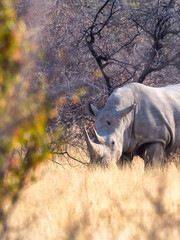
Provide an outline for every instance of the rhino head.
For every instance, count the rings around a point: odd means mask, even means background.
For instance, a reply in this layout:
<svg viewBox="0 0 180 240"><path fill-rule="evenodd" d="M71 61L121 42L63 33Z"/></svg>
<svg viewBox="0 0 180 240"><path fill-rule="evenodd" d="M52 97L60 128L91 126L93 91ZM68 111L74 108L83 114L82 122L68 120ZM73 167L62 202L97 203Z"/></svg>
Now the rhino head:
<svg viewBox="0 0 180 240"><path fill-rule="evenodd" d="M85 131L86 141L90 157L91 157L91 162L95 162L104 165L111 165L117 163L120 158L124 149L128 147L129 137L128 135L133 121L133 117L130 113L135 108L136 102L134 104L124 109L119 110L112 107L105 108L101 110L97 109L93 104L89 104L91 114L95 116L95 121L96 131L94 128L94 140L92 141L89 136L86 130Z"/></svg>

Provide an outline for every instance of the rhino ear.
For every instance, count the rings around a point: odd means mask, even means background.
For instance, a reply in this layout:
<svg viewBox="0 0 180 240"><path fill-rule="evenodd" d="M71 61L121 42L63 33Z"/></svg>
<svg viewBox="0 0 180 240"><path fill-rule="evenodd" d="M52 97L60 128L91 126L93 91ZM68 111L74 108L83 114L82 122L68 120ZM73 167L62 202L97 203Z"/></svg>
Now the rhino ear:
<svg viewBox="0 0 180 240"><path fill-rule="evenodd" d="M135 103L129 107L126 108L122 110L117 111L116 116L117 114L118 119L119 119L125 116L133 110L135 109L136 103Z"/></svg>
<svg viewBox="0 0 180 240"><path fill-rule="evenodd" d="M88 113L91 115L96 116L98 115L96 114L98 114L100 110L95 107L92 103L89 103Z"/></svg>

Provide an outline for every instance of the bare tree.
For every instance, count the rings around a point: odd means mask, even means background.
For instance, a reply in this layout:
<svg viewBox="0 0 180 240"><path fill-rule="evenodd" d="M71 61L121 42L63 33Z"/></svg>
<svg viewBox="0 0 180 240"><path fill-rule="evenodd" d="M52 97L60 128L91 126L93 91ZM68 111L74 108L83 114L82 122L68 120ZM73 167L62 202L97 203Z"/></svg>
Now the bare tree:
<svg viewBox="0 0 180 240"><path fill-rule="evenodd" d="M121 51L128 47L136 38L140 33L133 27L134 32L133 35L129 32L129 36L125 37L123 36L124 40L117 41L118 36L124 35L121 28L124 20L122 14L120 13L124 11L124 6L119 4L119 2L117 1L106 0L104 4L99 8L91 24L84 32L83 39L84 37L89 50L96 61L99 68L105 80L109 96L113 90L113 89L117 87L113 83L112 79L106 72L107 67L117 64L121 66L120 73L116 73L116 77L122 74L128 75L128 79L126 81L130 80L134 76L136 68L131 65L131 64L124 62L118 58L116 59L113 57ZM120 16L119 22L117 24L117 18ZM134 71L132 72L132 66ZM126 21L125 25L128 23ZM131 71L128 69L131 68Z"/></svg>
<svg viewBox="0 0 180 240"><path fill-rule="evenodd" d="M180 60L180 28L179 21L180 5L175 0L165 1L161 1L157 0L155 4L148 8L146 8L146 5L142 3L140 8L135 15L131 15L132 20L142 32L149 41L150 45L147 56L143 64L143 69L138 78L138 82L142 83L149 74L153 72L157 72L162 70L169 66L175 66Z"/></svg>
<svg viewBox="0 0 180 240"><path fill-rule="evenodd" d="M136 81L141 83L145 81L150 74L158 72L164 73L163 77L171 66L171 70L176 72L179 65L180 57L180 31L179 20L180 4L175 0L150 1L145 0L133 1L128 1L106 0L97 11L89 26L85 29L83 37L91 54L94 58L104 78L109 94L111 93L113 89L129 81ZM111 69L113 69L113 75L111 75Z"/></svg>

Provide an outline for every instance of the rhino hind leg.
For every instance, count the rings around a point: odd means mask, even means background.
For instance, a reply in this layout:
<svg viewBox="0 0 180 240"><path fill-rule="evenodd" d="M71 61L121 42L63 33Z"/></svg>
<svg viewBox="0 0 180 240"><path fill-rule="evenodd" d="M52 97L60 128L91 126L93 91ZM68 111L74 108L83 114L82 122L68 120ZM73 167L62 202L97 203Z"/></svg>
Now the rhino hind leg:
<svg viewBox="0 0 180 240"><path fill-rule="evenodd" d="M160 168L164 166L165 162L165 153L163 145L160 143L147 143L149 144L144 144L138 151L138 155L142 158L144 159L145 168L152 167L156 168Z"/></svg>

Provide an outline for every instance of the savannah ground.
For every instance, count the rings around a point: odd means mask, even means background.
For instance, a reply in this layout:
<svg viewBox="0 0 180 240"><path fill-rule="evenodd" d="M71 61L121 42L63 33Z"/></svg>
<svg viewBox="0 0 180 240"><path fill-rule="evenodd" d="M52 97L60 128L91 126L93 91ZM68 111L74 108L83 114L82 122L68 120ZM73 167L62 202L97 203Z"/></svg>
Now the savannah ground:
<svg viewBox="0 0 180 240"><path fill-rule="evenodd" d="M180 240L180 167L170 163L165 170L152 170L144 171L143 161L136 157L131 167L120 168L116 167L105 169L99 167L91 169L84 166L71 167L68 165L61 166L51 162L45 163L38 168L35 173L37 182L29 184L23 192L9 219L9 226L8 239L24 239L28 240L59 239L65 239L69 240L76 239L94 239L113 240L120 239L124 240L131 239L175 239Z"/></svg>

